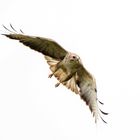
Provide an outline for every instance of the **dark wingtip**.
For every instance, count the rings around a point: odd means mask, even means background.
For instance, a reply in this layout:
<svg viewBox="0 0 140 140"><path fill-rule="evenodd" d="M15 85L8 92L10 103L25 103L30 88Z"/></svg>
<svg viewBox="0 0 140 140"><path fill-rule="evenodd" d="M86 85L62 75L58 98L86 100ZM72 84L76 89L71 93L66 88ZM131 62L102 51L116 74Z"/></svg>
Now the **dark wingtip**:
<svg viewBox="0 0 140 140"><path fill-rule="evenodd" d="M98 102L103 105L104 105L104 103L98 100Z"/></svg>
<svg viewBox="0 0 140 140"><path fill-rule="evenodd" d="M10 22L10 26L13 30L14 31L17 33L17 32L14 27L13 27L11 23Z"/></svg>
<svg viewBox="0 0 140 140"><path fill-rule="evenodd" d="M103 111L100 109L99 109L102 114L105 115L107 115L110 114ZM99 115L102 121L107 124L107 122L100 116L102 115Z"/></svg>
<svg viewBox="0 0 140 140"><path fill-rule="evenodd" d="M100 115L101 120L105 123L107 124L107 123Z"/></svg>
<svg viewBox="0 0 140 140"><path fill-rule="evenodd" d="M11 33L14 33L6 27L7 26L2 25L3 27L4 28Z"/></svg>
<svg viewBox="0 0 140 140"><path fill-rule="evenodd" d="M103 101L102 103L97 97L97 100L100 104L104 105Z"/></svg>
<svg viewBox="0 0 140 140"><path fill-rule="evenodd" d="M15 29L11 23L10 22L10 27L12 28L8 29L10 28L8 28L4 25L2 25L4 29L5 29L9 32L13 34L18 34L17 30ZM20 31L23 35L25 33L20 29ZM13 30L9 30L11 29L12 29Z"/></svg>
<svg viewBox="0 0 140 140"><path fill-rule="evenodd" d="M3 32L1 35L8 37L8 35L7 34L3 34Z"/></svg>
<svg viewBox="0 0 140 140"><path fill-rule="evenodd" d="M9 35L7 34L2 34L4 33L0 34L7 37L9 37Z"/></svg>
<svg viewBox="0 0 140 140"><path fill-rule="evenodd" d="M20 29L20 31L23 35L25 33Z"/></svg>
<svg viewBox="0 0 140 140"><path fill-rule="evenodd" d="M110 114L103 111L100 109L98 110L100 110L102 114L106 115Z"/></svg>

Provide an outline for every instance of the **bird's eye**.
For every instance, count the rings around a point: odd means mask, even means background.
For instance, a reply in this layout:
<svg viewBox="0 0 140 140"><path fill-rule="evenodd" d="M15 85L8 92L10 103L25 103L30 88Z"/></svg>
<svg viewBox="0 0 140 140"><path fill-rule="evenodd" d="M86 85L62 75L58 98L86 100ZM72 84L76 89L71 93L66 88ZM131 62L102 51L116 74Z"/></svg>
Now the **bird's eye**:
<svg viewBox="0 0 140 140"><path fill-rule="evenodd" d="M77 57L75 56L71 57L74 59Z"/></svg>

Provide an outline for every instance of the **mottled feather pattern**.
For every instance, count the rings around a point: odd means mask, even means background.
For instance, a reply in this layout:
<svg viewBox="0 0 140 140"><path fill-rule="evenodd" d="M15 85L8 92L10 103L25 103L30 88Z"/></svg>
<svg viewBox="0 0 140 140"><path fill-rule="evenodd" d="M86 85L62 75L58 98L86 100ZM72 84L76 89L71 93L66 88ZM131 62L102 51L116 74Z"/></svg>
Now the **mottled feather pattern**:
<svg viewBox="0 0 140 140"><path fill-rule="evenodd" d="M89 107L91 111L92 112L94 117L95 117L95 122L97 122L99 111L98 113L99 108L98 110L97 98L97 94L95 90L95 88L92 83L85 82L87 83L83 82L80 84L80 95L81 97L86 103Z"/></svg>
<svg viewBox="0 0 140 140"><path fill-rule="evenodd" d="M4 28L9 32L11 33L7 34L1 34L11 39L15 39L34 50L35 50L43 54L49 65L52 72L49 76L50 79L53 76L55 76L59 82L54 86L57 87L61 84L60 83L67 87L69 89L77 94L79 94L81 98L85 101L89 108L95 118L95 123L99 117L106 123L102 117L101 117L100 113L106 115L109 113L106 113L99 109L98 104L98 103L103 104L103 103L98 100L97 96L96 81L94 77L85 69L79 56L73 53L67 51L63 48L56 42L52 40L47 38L31 36L25 35L21 29L19 34L16 29L10 24L10 27L12 30L9 29L3 25Z"/></svg>
<svg viewBox="0 0 140 140"><path fill-rule="evenodd" d="M11 39L19 40L20 42L34 50L35 50L42 53L42 54L47 55L56 59L59 60L63 59L67 53L59 44L55 42L50 40L50 39L38 37L30 36L19 34L2 34L4 35Z"/></svg>
<svg viewBox="0 0 140 140"><path fill-rule="evenodd" d="M79 94L78 85L77 87L76 82L77 74L74 75L76 76L74 76L69 80L66 82L62 82L63 86L64 85L69 89L70 89L77 94ZM51 69L53 73L55 70L56 65L60 62L58 60L51 58L53 57L45 56L45 60L46 58L47 62L50 66L50 70ZM54 74L54 75L61 84L61 81L63 81L64 77L68 76L67 75L62 69L60 69L55 73Z"/></svg>
<svg viewBox="0 0 140 140"><path fill-rule="evenodd" d="M68 81L63 83L68 89L70 89L77 94L80 94L79 89L76 82L76 75L74 76Z"/></svg>

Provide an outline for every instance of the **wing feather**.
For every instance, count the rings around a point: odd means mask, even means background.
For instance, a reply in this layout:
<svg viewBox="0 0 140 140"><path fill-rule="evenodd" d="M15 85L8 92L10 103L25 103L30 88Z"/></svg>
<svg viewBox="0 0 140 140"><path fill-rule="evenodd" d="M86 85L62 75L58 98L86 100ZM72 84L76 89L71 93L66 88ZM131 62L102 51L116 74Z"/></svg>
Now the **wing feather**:
<svg viewBox="0 0 140 140"><path fill-rule="evenodd" d="M39 37L30 36L21 34L13 33L9 34L2 34L11 39L13 39L18 40L25 45L31 48L32 49L42 53L43 54L51 57L57 60L63 60L65 56L67 53L67 51L63 48L56 42L50 39Z"/></svg>
<svg viewBox="0 0 140 140"><path fill-rule="evenodd" d="M17 31L12 27L14 26L10 25L13 31L10 30L4 26L3 26L6 30L10 32L10 34L2 34L11 39L19 40L19 42L20 42L34 50L40 52L45 55L45 59L46 59L48 64L49 64L51 70L58 81L64 85L69 89L70 89L77 94L81 95L80 96L86 103L89 107L90 110L95 118L95 122L97 122L98 117L100 116L101 119L106 123L100 115L100 112L105 115L109 114L107 113L106 113L99 109L98 104L98 102L102 104L104 104L103 103L99 101L97 97L96 82L95 78L83 67L83 65L79 68L80 65L75 65L74 68L78 69L77 70L74 74L73 72L71 77L69 77L67 71L62 68L60 68L56 70L57 66L57 64L64 60L65 56L67 56L68 52L64 49L56 42L50 39L46 38L31 36L26 35L22 34L23 32L21 31L21 34L16 33ZM67 76L69 79L66 82L65 80Z"/></svg>
<svg viewBox="0 0 140 140"><path fill-rule="evenodd" d="M106 113L100 110L98 106L97 97L96 82L95 78L83 67L77 72L78 76L78 81L77 83L80 89L80 96L86 103L89 107L89 108L93 115L94 118L95 116L95 123L96 123L98 118L100 117L103 121L104 122L106 123L103 119L100 114L100 112L105 115L109 114L107 113Z"/></svg>
<svg viewBox="0 0 140 140"><path fill-rule="evenodd" d="M58 60L48 56L44 56L47 61L48 65L49 63L50 69L53 73L54 72L56 68L56 65L61 61L58 61Z"/></svg>
<svg viewBox="0 0 140 140"><path fill-rule="evenodd" d="M58 60L48 56L45 56L45 60L46 59L48 64L51 66L55 65L59 62L61 61L58 61Z"/></svg>
<svg viewBox="0 0 140 140"><path fill-rule="evenodd" d="M76 75L74 75L71 79L64 83L63 84L69 89L71 89L71 91L76 92L74 93L79 94L79 89L76 82Z"/></svg>

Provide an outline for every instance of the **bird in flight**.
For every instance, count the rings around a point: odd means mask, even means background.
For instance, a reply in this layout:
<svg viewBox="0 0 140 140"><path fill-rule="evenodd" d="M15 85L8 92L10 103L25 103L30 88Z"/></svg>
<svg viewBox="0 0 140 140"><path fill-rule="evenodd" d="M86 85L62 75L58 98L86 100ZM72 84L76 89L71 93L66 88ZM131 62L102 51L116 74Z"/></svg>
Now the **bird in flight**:
<svg viewBox="0 0 140 140"><path fill-rule="evenodd" d="M41 37L31 36L25 35L21 29L19 33L18 33L12 25L10 23L10 29L3 25L3 27L9 32L5 34L1 34L11 39L13 39L17 40L30 48L43 54L46 60L49 65L52 72L49 76L50 79L52 76L56 77L58 81L59 82L55 84L55 87L57 87L61 84L62 84L72 91L79 95L80 95L81 99L83 99L87 105L88 105L91 112L95 118L95 123L97 123L97 119L100 118L105 123L107 122L101 117L101 113L105 115L109 114L104 112L98 107L98 103L103 104L102 102L98 100L97 96L96 81L93 75L90 74L84 67L80 58L77 54L73 53L70 52L61 47L58 43L50 39Z"/></svg>

